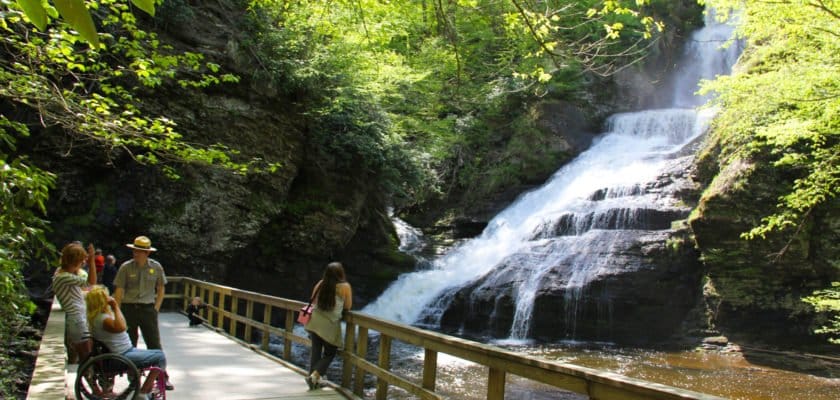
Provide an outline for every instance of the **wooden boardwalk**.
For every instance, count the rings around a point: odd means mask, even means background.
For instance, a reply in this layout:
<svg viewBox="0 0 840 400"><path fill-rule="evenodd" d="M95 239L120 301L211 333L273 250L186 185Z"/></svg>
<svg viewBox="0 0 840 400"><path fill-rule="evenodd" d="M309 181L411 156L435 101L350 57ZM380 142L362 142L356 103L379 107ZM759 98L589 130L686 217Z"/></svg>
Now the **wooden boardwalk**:
<svg viewBox="0 0 840 400"><path fill-rule="evenodd" d="M198 295L209 306L200 314L206 326L189 329L186 317L178 313L160 314L162 340L168 361L168 370L177 389L167 392L169 400L188 399L225 399L240 400L361 398L374 390L373 397L382 400L394 397L389 391L399 388L413 397L428 400L443 400L445 395L437 391L438 355L444 354L488 367L486 378L469 383L476 393L484 393L486 400L504 400L507 394L506 384L509 377L514 376L551 386L562 392L575 393L594 400L724 400L719 397L570 364L548 361L460 338L426 330L354 311L344 314L345 338L343 349L339 352L342 362L340 385L309 391L300 368L291 364L293 344L310 346L310 340L296 330L295 315L306 303L183 277L170 277L165 301L176 309L183 309L190 298ZM28 399L62 399L72 392L72 368L65 368L63 342L63 312L54 304L37 359ZM423 370L420 376L396 372L391 367L392 341L422 348L424 357L415 365ZM268 355L270 336L280 340L282 349L279 359ZM508 399L521 399L521 394L511 392ZM374 386L365 386L371 379L375 381Z"/></svg>
<svg viewBox="0 0 840 400"><path fill-rule="evenodd" d="M330 387L309 391L298 368L281 364L250 349L242 344L203 326L190 328L184 315L177 313L161 313L159 318L162 341L167 358L168 371L176 390L167 392L167 400L189 400L224 399L228 400L313 399L346 399L341 393ZM62 339L64 316L59 307L54 306L44 335L28 400L57 400L74 398L72 393L76 365L66 366Z"/></svg>

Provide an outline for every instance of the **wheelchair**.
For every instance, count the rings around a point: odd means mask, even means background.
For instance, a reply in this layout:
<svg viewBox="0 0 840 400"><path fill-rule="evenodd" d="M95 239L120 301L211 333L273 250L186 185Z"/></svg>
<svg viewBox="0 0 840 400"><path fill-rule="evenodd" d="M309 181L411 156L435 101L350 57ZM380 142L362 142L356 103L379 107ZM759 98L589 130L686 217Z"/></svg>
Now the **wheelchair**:
<svg viewBox="0 0 840 400"><path fill-rule="evenodd" d="M119 354L109 353L105 345L98 341L94 341L93 352L78 368L75 384L75 395L77 400L133 400L135 395L139 392L143 382L143 378L153 371L158 372L151 394L154 400L166 400L165 384L166 380L166 372L156 367L150 367L138 369L134 363L127 358Z"/></svg>

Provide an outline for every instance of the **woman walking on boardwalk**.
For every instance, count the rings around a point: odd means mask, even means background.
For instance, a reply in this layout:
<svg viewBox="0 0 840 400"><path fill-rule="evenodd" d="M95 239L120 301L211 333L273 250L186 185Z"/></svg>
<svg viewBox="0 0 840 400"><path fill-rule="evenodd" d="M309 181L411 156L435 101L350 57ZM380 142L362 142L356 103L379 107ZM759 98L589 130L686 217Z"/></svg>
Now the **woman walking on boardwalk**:
<svg viewBox="0 0 840 400"><path fill-rule="evenodd" d="M310 389L315 389L319 387L321 378L325 375L330 364L334 359L338 349L342 344L341 320L343 312L350 309L352 305L352 290L350 284L346 282L345 272L341 263L337 262L332 262L327 265L322 278L314 287L312 294L314 308L310 320L304 327L308 332L312 342L310 359L309 374L305 379Z"/></svg>

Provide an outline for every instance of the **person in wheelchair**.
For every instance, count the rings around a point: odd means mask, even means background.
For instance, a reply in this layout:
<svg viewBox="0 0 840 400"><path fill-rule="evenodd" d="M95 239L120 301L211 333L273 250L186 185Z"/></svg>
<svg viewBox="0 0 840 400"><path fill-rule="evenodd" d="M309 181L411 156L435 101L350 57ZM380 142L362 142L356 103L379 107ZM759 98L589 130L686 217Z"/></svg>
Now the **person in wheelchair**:
<svg viewBox="0 0 840 400"><path fill-rule="evenodd" d="M94 339L103 343L111 353L119 354L127 358L139 369L150 367L159 367L165 375L166 364L165 354L159 349L139 349L132 346L127 330L125 319L114 298L110 296L107 288L101 285L96 285L87 293L86 298L87 317ZM158 374L157 370L151 369L136 398L145 399L152 390L154 384Z"/></svg>

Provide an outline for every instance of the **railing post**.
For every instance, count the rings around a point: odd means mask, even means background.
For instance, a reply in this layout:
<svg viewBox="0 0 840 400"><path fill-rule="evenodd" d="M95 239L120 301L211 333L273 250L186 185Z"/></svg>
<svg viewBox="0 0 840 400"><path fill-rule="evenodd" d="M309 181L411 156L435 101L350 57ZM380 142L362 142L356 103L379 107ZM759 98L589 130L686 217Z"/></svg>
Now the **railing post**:
<svg viewBox="0 0 840 400"><path fill-rule="evenodd" d="M183 293L182 300L180 306L181 306L181 310L184 310L187 305L189 304L189 299L191 299L190 294L191 287L190 284L185 281L182 281Z"/></svg>
<svg viewBox="0 0 840 400"><path fill-rule="evenodd" d="M354 362L351 359L354 353L355 334L356 328L355 324L346 321L345 332L345 336L344 351L348 356L343 359L342 382L342 387L349 389L353 386L351 382Z"/></svg>
<svg viewBox="0 0 840 400"><path fill-rule="evenodd" d="M357 356L363 359L366 357L368 344L368 329L364 327L358 326L358 341L356 353ZM357 395L363 397L365 371L361 368L356 366L355 371L355 382L353 392Z"/></svg>
<svg viewBox="0 0 840 400"><path fill-rule="evenodd" d="M425 349L422 383L423 388L435 392L436 382L437 352L429 349Z"/></svg>
<svg viewBox="0 0 840 400"><path fill-rule="evenodd" d="M390 361L391 339L390 337L384 335L380 335L380 343L378 359L379 368L390 372ZM377 379L376 400L387 400L388 385L387 381L381 379Z"/></svg>
<svg viewBox="0 0 840 400"><path fill-rule="evenodd" d="M184 299L184 308L185 310L192 300L193 297L198 296L198 287L194 285L196 284L190 283L188 283L189 290L187 290L187 287L183 287L186 292L187 298Z"/></svg>
<svg viewBox="0 0 840 400"><path fill-rule="evenodd" d="M231 312L229 332L232 337L236 337L237 329L236 331L237 323L236 318L234 318L238 316L238 299L235 295L231 295Z"/></svg>
<svg viewBox="0 0 840 400"><path fill-rule="evenodd" d="M503 400L505 393L505 383L506 375L505 371L491 367L489 370L488 383L488 387L487 400Z"/></svg>
<svg viewBox="0 0 840 400"><path fill-rule="evenodd" d="M216 324L215 319L217 312L215 311L217 306L216 303L215 292L210 288L207 289L208 301L208 323L210 327L215 327Z"/></svg>
<svg viewBox="0 0 840 400"><path fill-rule="evenodd" d="M290 310L285 310L285 316L284 338L283 336L284 345L283 358L286 360L291 360L292 352L292 346L293 342L289 336L293 332L295 320L294 319L294 311Z"/></svg>
<svg viewBox="0 0 840 400"><path fill-rule="evenodd" d="M191 292L190 292L192 287L190 283L183 279L182 284L183 292L181 306L181 310L184 310L189 303L189 302L191 298L190 296Z"/></svg>
<svg viewBox="0 0 840 400"><path fill-rule="evenodd" d="M262 332L261 345L261 349L267 353L269 349L269 338L270 334L268 329L263 329ZM270 326L271 320L271 305L263 303L264 305L264 311L263 322L266 326Z"/></svg>
<svg viewBox="0 0 840 400"><path fill-rule="evenodd" d="M246 300L246 319L250 322L245 325L244 335L244 339L248 344L252 343L252 326L250 321L254 320L253 319L253 301L249 299L250 300Z"/></svg>
<svg viewBox="0 0 840 400"><path fill-rule="evenodd" d="M223 329L224 313L223 315L224 307L224 294L220 291L214 293L214 297L218 298L215 319L216 323L215 326L219 329Z"/></svg>
<svg viewBox="0 0 840 400"><path fill-rule="evenodd" d="M198 287L199 295L205 304L210 304L209 298L207 295L207 289L203 287L200 287L199 289ZM208 324L209 325L211 325L210 320L210 308L208 307L204 307L202 311L203 316Z"/></svg>

